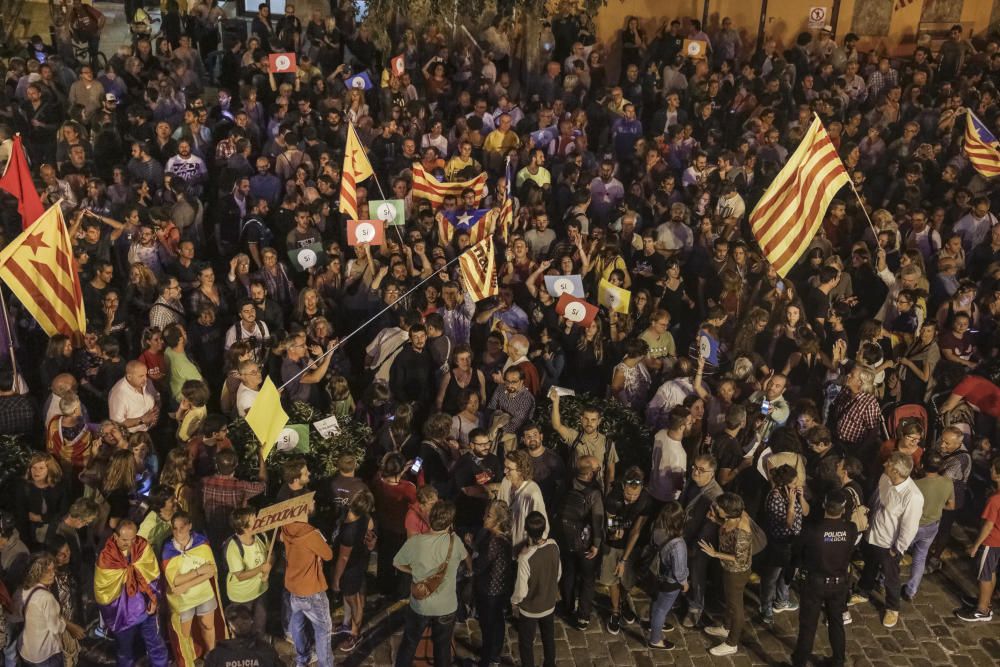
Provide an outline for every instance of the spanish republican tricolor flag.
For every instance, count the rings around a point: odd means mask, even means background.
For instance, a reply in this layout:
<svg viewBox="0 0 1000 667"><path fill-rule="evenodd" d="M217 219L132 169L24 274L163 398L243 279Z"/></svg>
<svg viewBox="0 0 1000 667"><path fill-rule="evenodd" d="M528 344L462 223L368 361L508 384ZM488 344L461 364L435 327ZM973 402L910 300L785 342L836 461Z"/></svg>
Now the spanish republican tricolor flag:
<svg viewBox="0 0 1000 667"><path fill-rule="evenodd" d="M348 128L342 173L340 204L339 211L343 213L345 220L354 220L359 219L357 207L357 197L356 190L357 184L373 176L373 171L365 151L358 137L354 127L351 123Z"/></svg>
<svg viewBox="0 0 1000 667"><path fill-rule="evenodd" d="M167 598L169 605L169 638L178 667L194 667L196 661L207 653L207 647L202 636L199 622L191 623L191 635L187 636L182 632L181 613L195 608L214 599L216 603L214 614L214 624L217 640L226 639L228 635L218 585L217 568L215 575L181 591L178 590L177 578L195 571L206 563L216 568L214 555L206 538L202 534L191 532L191 542L181 550L174 539L168 539L164 544L162 554L162 569L167 585Z"/></svg>
<svg viewBox="0 0 1000 667"><path fill-rule="evenodd" d="M52 206L0 252L0 276L49 336L60 333L72 337L85 334L86 326L81 285L68 230L64 222L60 202Z"/></svg>

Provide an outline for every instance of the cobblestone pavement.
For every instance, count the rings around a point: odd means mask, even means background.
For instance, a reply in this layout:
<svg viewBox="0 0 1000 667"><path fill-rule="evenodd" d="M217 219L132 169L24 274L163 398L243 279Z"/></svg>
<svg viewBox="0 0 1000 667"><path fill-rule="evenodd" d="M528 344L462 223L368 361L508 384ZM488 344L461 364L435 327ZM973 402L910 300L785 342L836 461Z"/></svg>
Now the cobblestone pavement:
<svg viewBox="0 0 1000 667"><path fill-rule="evenodd" d="M916 600L903 604L898 625L891 630L882 626L878 595L870 603L851 607L854 622L847 627L848 666L862 667L933 666L977 667L1000 664L1000 619L987 623L965 623L952 614L958 603L954 591L973 593L973 582L968 570L969 559L947 560L942 571L925 577ZM773 665L788 660L797 636L797 612L777 614L773 628L765 628L751 611L756 610L756 586L750 585L746 598L749 626L745 633L739 654L717 659L707 652L718 641L702 632L677 627L665 637L678 645L673 651L649 651L645 646L645 625L624 626L618 637L607 634L602 621L608 598L598 593L598 609L602 622L595 618L584 633L560 622L556 624L557 667L650 667L654 665L715 666ZM392 665L401 632L402 611L387 616L383 609L366 620L367 638L350 656L336 650L336 664L351 667ZM457 624L455 640L458 659L469 658L479 645L480 638L477 620ZM508 624L507 645L502 665L518 665L516 631ZM820 626L814 653L819 659L830 656L824 624ZM278 641L279 653L292 665L295 658L289 645ZM649 599L636 599L640 619L648 618ZM541 665L541 646L536 639L536 663Z"/></svg>

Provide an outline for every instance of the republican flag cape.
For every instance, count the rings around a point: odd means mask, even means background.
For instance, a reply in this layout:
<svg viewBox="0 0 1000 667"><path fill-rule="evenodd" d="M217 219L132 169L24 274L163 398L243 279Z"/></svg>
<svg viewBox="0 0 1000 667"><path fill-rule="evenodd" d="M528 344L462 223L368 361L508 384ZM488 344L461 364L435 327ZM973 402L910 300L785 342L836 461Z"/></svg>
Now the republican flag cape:
<svg viewBox="0 0 1000 667"><path fill-rule="evenodd" d="M113 632L123 631L145 620L150 600L157 599L160 592L160 569L153 549L144 538L136 536L132 544L128 558L119 550L114 536L110 536L98 557L95 570L94 585L95 599L105 626Z"/></svg>
<svg viewBox="0 0 1000 667"><path fill-rule="evenodd" d="M176 592L174 583L178 576L192 571L207 563L216 566L215 559L209 543L203 535L191 532L191 542L184 550L180 550L173 539L166 539L161 556L170 614L169 618L170 642L179 667L195 667L196 660L203 657L207 650L198 622L192 623L191 637L185 637L181 631L180 613L194 608L214 598L217 604L214 621L217 641L228 637L217 580L217 576L196 585L182 593Z"/></svg>

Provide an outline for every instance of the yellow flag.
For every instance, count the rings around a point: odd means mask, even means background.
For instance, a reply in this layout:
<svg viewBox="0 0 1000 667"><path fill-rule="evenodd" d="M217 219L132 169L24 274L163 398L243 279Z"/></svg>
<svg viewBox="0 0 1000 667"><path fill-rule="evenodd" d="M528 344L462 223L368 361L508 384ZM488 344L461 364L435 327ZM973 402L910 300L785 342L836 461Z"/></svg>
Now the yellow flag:
<svg viewBox="0 0 1000 667"><path fill-rule="evenodd" d="M373 171L364 149L352 123L348 129L342 173L340 204L339 210L349 219L358 219L356 187L358 183L372 176Z"/></svg>
<svg viewBox="0 0 1000 667"><path fill-rule="evenodd" d="M602 278L599 283L598 296L598 302L612 311L627 314L629 311L631 292L627 290L615 286L605 279Z"/></svg>
<svg viewBox="0 0 1000 667"><path fill-rule="evenodd" d="M246 416L246 422L260 441L262 455L265 460L274 447L279 435L289 421L289 417L282 408L278 391L271 379L267 377Z"/></svg>

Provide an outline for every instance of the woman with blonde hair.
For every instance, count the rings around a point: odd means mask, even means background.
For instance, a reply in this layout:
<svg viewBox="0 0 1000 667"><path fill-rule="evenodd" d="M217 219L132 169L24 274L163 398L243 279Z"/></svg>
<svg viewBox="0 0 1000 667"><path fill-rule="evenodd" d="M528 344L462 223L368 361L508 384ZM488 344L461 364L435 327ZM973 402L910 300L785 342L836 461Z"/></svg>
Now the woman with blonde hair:
<svg viewBox="0 0 1000 667"><path fill-rule="evenodd" d="M161 485L171 489L178 504L178 508L194 516L196 511L200 516L200 507L197 494L192 482L193 469L186 447L176 447L168 452L159 480Z"/></svg>
<svg viewBox="0 0 1000 667"><path fill-rule="evenodd" d="M16 490L16 506L15 516L19 522L18 526L25 542L32 548L43 544L49 524L61 518L68 508L70 500L63 477L62 469L56 459L48 453L36 452L29 459L24 479Z"/></svg>
<svg viewBox="0 0 1000 667"><path fill-rule="evenodd" d="M136 488L136 468L134 454L128 450L119 450L112 454L108 464L102 486L102 493L109 508L107 524L110 529L115 529L119 523L129 517L131 497Z"/></svg>
<svg viewBox="0 0 1000 667"><path fill-rule="evenodd" d="M21 607L24 618L24 630L17 642L17 652L26 665L44 667L61 667L64 663L62 634L67 630L67 624L62 615L59 603L49 588L54 585L56 576L56 559L49 553L40 553L33 558L28 568L21 592ZM77 625L73 633L73 638L78 640L84 636Z"/></svg>

